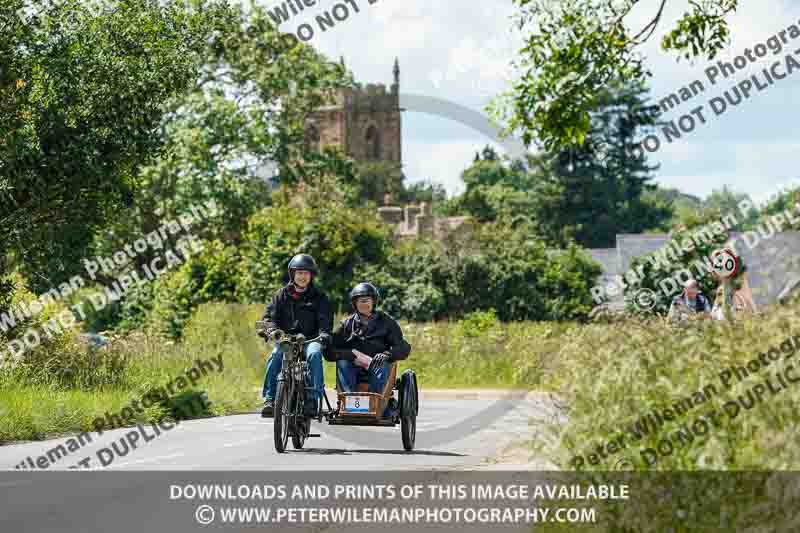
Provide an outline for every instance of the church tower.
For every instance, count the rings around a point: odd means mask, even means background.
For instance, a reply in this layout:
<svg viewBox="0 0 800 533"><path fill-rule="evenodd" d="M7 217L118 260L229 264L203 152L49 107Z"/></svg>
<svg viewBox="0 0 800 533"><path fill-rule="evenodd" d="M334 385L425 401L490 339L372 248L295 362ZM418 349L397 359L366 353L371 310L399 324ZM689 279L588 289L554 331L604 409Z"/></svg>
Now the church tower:
<svg viewBox="0 0 800 533"><path fill-rule="evenodd" d="M401 140L401 109L399 105L399 81L400 73L398 59L395 58L393 73L394 82L388 92L384 84L369 84L355 88L343 88L338 90L334 96L334 103L317 109L311 114L306 124L306 141L311 149L320 150L325 147L332 146L340 147L347 155L360 162L384 162L396 164L399 169L402 165Z"/></svg>

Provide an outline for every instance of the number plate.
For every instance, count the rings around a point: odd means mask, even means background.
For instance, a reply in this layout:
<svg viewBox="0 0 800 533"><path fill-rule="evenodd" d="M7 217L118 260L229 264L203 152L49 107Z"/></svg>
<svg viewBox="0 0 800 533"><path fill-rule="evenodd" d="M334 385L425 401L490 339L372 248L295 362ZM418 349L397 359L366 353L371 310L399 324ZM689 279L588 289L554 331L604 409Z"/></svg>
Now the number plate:
<svg viewBox="0 0 800 533"><path fill-rule="evenodd" d="M364 413L370 412L370 400L369 396L347 396L345 402L345 410L349 412Z"/></svg>

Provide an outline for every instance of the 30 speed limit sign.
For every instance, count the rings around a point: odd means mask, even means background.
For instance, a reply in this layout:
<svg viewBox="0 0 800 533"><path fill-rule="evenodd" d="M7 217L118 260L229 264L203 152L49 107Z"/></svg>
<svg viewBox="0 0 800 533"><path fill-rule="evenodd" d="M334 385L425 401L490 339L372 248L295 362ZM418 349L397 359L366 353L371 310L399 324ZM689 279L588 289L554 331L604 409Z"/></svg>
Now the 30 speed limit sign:
<svg viewBox="0 0 800 533"><path fill-rule="evenodd" d="M740 259L729 249L720 249L711 254L711 260L714 272L720 277L724 279L734 276L738 272L740 265Z"/></svg>

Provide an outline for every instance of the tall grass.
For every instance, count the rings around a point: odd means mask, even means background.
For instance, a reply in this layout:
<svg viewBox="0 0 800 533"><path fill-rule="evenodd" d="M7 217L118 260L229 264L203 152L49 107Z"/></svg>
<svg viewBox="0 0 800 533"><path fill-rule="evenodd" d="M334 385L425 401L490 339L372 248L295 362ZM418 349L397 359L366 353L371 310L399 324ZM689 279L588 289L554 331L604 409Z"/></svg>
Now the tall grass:
<svg viewBox="0 0 800 533"><path fill-rule="evenodd" d="M563 419L550 425L550 439L538 438L530 442L533 449L565 468L571 468L571 460L578 454L586 458L583 469L604 470L620 468L643 470L681 470L714 469L783 470L800 468L799 433L800 413L797 407L800 396L800 383L793 384L784 378L788 387L783 387L774 375L778 369L794 365L793 375L800 378L800 318L797 304L773 308L763 315L741 319L733 324L707 322L681 328L668 326L661 320L640 321L631 320L613 324L594 324L572 329L560 337L561 348L552 356L555 364L545 369L542 381L552 386L562 404ZM589 464L587 455L601 445L626 433L632 423L656 409L661 413L679 400L710 386L703 402L694 404L691 410L680 416L673 410L673 420L637 439L625 437L626 448L612 453L605 447L606 459L597 456L597 464ZM721 375L732 367L744 367L761 353L785 343L793 338L792 349L779 355L778 360L740 380L734 372L726 387ZM723 405L746 395L759 383L765 386L766 377L771 377L774 394L767 388L751 408L740 407L735 416L726 416ZM709 427L706 432L702 422L688 436L686 432L701 415ZM642 449L658 450L662 449L653 465L653 453L642 456ZM721 414L716 420L710 414L714 410Z"/></svg>
<svg viewBox="0 0 800 533"><path fill-rule="evenodd" d="M564 469L577 454L585 457L584 469L643 468L640 449L657 447L662 439L724 401L742 394L774 370L774 365L728 390L721 388L719 374L732 365L746 365L750 358L800 333L798 302L731 325L714 323L682 329L668 327L661 321L632 320L607 324L541 323L498 323L491 314L478 313L458 322L402 323L403 330L413 349L410 357L399 366L416 370L421 388L510 387L551 391L565 415L549 427L548 438L538 433L529 446ZM91 429L91 421L107 412L114 413L153 387L161 386L182 374L197 361L222 356L225 366L223 373L212 372L199 383L195 392L206 392L216 414L253 410L258 408L266 358L271 348L254 334L254 324L263 311L262 307L211 303L201 306L186 327L184 338L178 343L140 333L114 340L107 351L73 347L59 364L71 369L69 380L50 363L50 371L0 372L0 441L35 439L53 433ZM800 387L790 387L774 397L765 394L763 401L717 427L660 457L652 469L786 469L800 467L800 455L797 451ZM713 383L720 393L683 416L593 465L587 463L592 449L615 438L640 417L654 409L661 409ZM326 386L334 387L335 368L325 363ZM164 413L157 410L139 416L143 422Z"/></svg>
<svg viewBox="0 0 800 533"><path fill-rule="evenodd" d="M191 393L205 392L215 414L256 410L259 405L266 360L271 349L254 332L254 325L264 311L259 305L212 304L202 305L187 325L181 343L148 334L134 333L114 338L108 348L95 349L70 339L69 350L46 349L32 352L13 370L0 370L0 442L39 438L58 433L92 429L92 420L107 413L117 413L133 400L139 400L152 388L162 386L180 376L197 361L223 356L224 372L210 372ZM493 314L477 313L460 322L402 324L404 332L413 349L409 359L400 363L399 370L414 368L422 388L507 387L535 388L543 386L541 378L550 354L557 349L559 335L573 326L568 324L538 323L499 324ZM167 405L144 412L136 420L144 422L163 416L170 410ZM335 366L325 362L325 386L335 387Z"/></svg>

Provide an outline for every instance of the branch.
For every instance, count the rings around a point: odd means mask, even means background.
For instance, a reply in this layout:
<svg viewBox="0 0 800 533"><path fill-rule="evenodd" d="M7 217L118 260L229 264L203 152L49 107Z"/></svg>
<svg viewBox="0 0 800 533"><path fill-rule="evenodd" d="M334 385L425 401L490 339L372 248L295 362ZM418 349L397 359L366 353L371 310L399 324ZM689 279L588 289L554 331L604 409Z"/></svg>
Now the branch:
<svg viewBox="0 0 800 533"><path fill-rule="evenodd" d="M633 44L640 44L644 42L651 37L656 28L658 23L662 16L666 1L667 0L661 0L661 4L658 11L656 15L637 35L632 38L629 42ZM647 36L641 41L637 42L637 39L643 35L648 29L650 30Z"/></svg>

